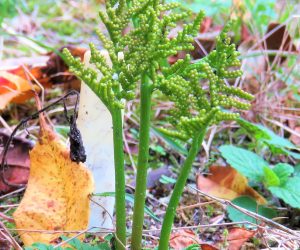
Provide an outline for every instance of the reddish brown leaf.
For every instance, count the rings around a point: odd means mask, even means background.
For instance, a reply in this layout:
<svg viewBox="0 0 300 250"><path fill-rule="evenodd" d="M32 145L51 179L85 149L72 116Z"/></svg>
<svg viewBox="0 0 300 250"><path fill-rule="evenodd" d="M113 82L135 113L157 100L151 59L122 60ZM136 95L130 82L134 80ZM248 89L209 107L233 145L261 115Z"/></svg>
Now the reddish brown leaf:
<svg viewBox="0 0 300 250"><path fill-rule="evenodd" d="M200 243L200 239L195 234L192 230L180 230L173 233L172 234L170 238L170 245L173 249L177 250L183 249L189 246L190 245Z"/></svg>
<svg viewBox="0 0 300 250"><path fill-rule="evenodd" d="M246 41L250 40L251 38L250 32L246 24L242 24L241 29L241 41L245 42Z"/></svg>
<svg viewBox="0 0 300 250"><path fill-rule="evenodd" d="M56 84L66 84L73 89L80 89L80 81L72 74L68 73L68 67L65 63L60 56L52 52L49 55L49 59L47 62L46 66L38 67L33 70L35 74L40 74L38 80L43 86L50 87ZM69 46L67 46L68 49L74 57L79 57L83 61L84 54L87 50L84 48ZM64 49L61 47L60 52Z"/></svg>
<svg viewBox="0 0 300 250"><path fill-rule="evenodd" d="M270 23L267 30L266 34L270 34L265 41L267 50L271 50L293 51L293 52L297 51L296 46L293 44L291 36L289 35L287 30L286 25L282 25L279 23ZM275 57L275 56L271 55L273 56L269 56L270 63L271 61L272 63ZM285 59L285 57L280 57L280 63L282 63Z"/></svg>
<svg viewBox="0 0 300 250"><path fill-rule="evenodd" d="M229 230L229 234L227 240L229 244L228 250L237 250L241 249L241 248L245 242L246 242L252 237L256 234L256 231L250 231L244 228L242 228L234 227Z"/></svg>
<svg viewBox="0 0 300 250"><path fill-rule="evenodd" d="M294 134L293 133L290 137L290 140L296 145L300 145L300 137ZM300 134L300 126L298 126L294 128L292 129L299 134Z"/></svg>
<svg viewBox="0 0 300 250"><path fill-rule="evenodd" d="M32 144L28 140L21 138L14 138L6 156L6 162L8 166L4 173L4 178L11 183L16 184L26 184L28 179L29 173L29 167L30 163L29 156L29 151L32 147ZM2 161L2 157L3 147L10 136L3 132L0 132L1 150L0 160ZM6 185L0 180L0 193L6 193L13 190L14 188Z"/></svg>
<svg viewBox="0 0 300 250"><path fill-rule="evenodd" d="M208 250L218 250L217 248L211 245L206 243L202 243L201 241L195 233L191 230L182 229L173 233L172 234L170 240L170 245L173 249L177 250L181 250L191 245L195 244L199 244L201 247L201 249Z"/></svg>

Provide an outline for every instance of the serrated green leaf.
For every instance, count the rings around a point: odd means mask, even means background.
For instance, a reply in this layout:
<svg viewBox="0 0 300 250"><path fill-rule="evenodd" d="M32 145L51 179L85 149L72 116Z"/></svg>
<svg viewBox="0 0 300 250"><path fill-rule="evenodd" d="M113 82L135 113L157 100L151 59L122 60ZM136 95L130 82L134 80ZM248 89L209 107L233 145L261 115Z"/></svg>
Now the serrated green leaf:
<svg viewBox="0 0 300 250"><path fill-rule="evenodd" d="M300 159L300 153L294 152L290 150L295 150L299 151L299 147L298 149L293 143L286 139L282 137L277 135L271 130L259 124L254 124L245 120L240 118L239 120L238 118L238 123L251 134L251 136L255 138L258 141L263 143L269 147L273 154L282 154L289 155L295 158L296 159Z"/></svg>
<svg viewBox="0 0 300 250"><path fill-rule="evenodd" d="M271 219L277 216L276 211L270 208L263 206L257 204L255 200L248 196L241 196L232 200L232 203L248 210L256 213L270 219ZM246 221L254 223L258 222L253 218L249 216L230 206L228 206L227 209L228 215L230 219L234 222L242 221Z"/></svg>
<svg viewBox="0 0 300 250"><path fill-rule="evenodd" d="M295 208L300 208L300 191L299 193L300 187L300 178L298 177L291 177L293 178L289 178L288 181L286 181L285 185L276 187L270 187L268 188L272 193L274 195L281 199L285 202L291 206Z"/></svg>
<svg viewBox="0 0 300 250"><path fill-rule="evenodd" d="M220 151L222 155L230 165L243 175L254 181L260 182L263 181L264 176L263 167L268 166L268 163L266 162L260 157L256 154L250 151L237 147L230 145L224 145L219 148Z"/></svg>
<svg viewBox="0 0 300 250"><path fill-rule="evenodd" d="M290 176L290 175L294 173L294 168L290 165L286 163L277 163L273 169L274 173L276 174L280 181L280 184L281 186L285 184Z"/></svg>
<svg viewBox="0 0 300 250"><path fill-rule="evenodd" d="M149 207L145 206L145 213L149 215L150 217L159 222L160 222L160 220L152 211ZM105 192L101 193L93 194L93 196L111 197L115 197L115 192ZM126 201L131 203L134 204L134 196L130 194L126 193L125 196Z"/></svg>
<svg viewBox="0 0 300 250"><path fill-rule="evenodd" d="M279 186L280 184L280 180L278 176L276 174L270 167L265 166L263 167L264 177L264 182L267 187L272 186Z"/></svg>

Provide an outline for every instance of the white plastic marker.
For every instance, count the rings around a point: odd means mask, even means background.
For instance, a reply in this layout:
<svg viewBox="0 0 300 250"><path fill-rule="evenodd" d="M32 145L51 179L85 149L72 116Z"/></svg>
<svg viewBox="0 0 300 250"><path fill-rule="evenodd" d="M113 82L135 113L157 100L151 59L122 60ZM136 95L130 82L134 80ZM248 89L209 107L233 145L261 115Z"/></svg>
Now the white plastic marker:
<svg viewBox="0 0 300 250"><path fill-rule="evenodd" d="M106 107L91 89L82 81L81 87L79 109L77 123L78 127L81 132L84 146L86 151L87 159L86 164L92 172L95 180L95 193L110 192L114 192L115 188L113 144L113 136L111 115ZM113 229L113 223L109 215L113 216L114 202L114 197L93 197L93 200L102 205L102 207L92 202L91 206L90 227L94 226ZM89 62L91 56L89 51L87 51L84 56L84 62L86 66L93 67ZM110 65L110 60L106 51L102 51L102 53ZM99 72L99 78L101 78L101 74Z"/></svg>

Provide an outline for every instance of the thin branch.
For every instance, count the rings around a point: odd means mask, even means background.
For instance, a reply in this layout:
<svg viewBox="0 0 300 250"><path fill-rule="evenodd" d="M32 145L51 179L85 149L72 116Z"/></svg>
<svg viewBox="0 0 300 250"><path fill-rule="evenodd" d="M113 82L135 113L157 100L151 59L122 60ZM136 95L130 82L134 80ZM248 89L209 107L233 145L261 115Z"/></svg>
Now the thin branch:
<svg viewBox="0 0 300 250"><path fill-rule="evenodd" d="M10 233L8 229L6 227L3 222L0 221L0 227L3 235L4 235L3 233L5 233L5 237L6 235L9 239L12 245L15 250L22 250L22 248L13 237Z"/></svg>
<svg viewBox="0 0 300 250"><path fill-rule="evenodd" d="M230 206L251 217L255 219L263 222L273 227L283 231L292 235L300 238L300 233L299 233L284 226L278 223L277 223L270 219L263 217L265 216L260 215L241 207L234 204L231 201L218 198L211 195L207 194L196 188L190 185L187 186L200 194L204 196L208 197L213 200L217 201L222 204L228 206Z"/></svg>

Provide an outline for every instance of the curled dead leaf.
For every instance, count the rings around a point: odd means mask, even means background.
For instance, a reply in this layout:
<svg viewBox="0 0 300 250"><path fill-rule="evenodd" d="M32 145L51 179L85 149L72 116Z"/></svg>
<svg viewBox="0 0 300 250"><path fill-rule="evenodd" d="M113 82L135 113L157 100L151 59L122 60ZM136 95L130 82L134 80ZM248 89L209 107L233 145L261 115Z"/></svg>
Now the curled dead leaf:
<svg viewBox="0 0 300 250"><path fill-rule="evenodd" d="M200 174L197 178L197 184L198 188L204 192L223 199L231 200L238 197L242 195L246 195L251 197L255 199L258 204L266 204L266 200L261 195L248 185L248 182L246 178L240 174L234 169L230 167L212 166L211 165L210 170L211 175L205 177Z"/></svg>

